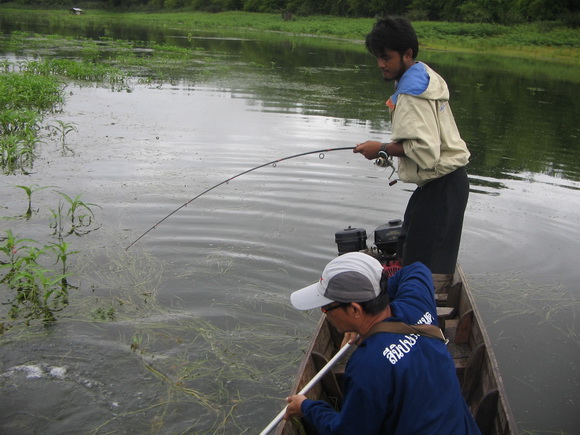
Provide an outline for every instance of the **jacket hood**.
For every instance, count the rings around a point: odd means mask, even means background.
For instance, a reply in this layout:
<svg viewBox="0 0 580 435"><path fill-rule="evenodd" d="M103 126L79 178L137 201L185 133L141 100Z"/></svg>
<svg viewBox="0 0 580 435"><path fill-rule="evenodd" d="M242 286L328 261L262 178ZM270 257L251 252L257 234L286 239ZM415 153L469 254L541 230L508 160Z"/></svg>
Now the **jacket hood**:
<svg viewBox="0 0 580 435"><path fill-rule="evenodd" d="M428 66L421 62L417 62L406 71L401 78L395 85L396 91L387 101L387 105L393 110L396 105L399 94L408 94L420 98L430 100L449 101L449 91L446 83L443 78Z"/></svg>

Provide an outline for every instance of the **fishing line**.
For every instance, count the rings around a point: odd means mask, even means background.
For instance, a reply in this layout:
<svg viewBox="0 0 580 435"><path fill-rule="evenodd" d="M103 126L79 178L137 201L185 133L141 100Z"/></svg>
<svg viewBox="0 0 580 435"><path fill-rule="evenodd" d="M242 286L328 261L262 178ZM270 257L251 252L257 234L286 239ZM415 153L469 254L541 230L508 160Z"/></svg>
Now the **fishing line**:
<svg viewBox="0 0 580 435"><path fill-rule="evenodd" d="M129 249L140 240L162 223L183 208L187 207L191 203L197 199L218 187L231 181L241 176L270 165L275 166L280 162L304 156L318 153L320 159L324 159L324 154L329 152L345 150L351 150L356 147L341 147L305 152L285 157L266 163L257 166L239 173L209 188L197 195L174 210L150 228L125 248L125 251Z"/></svg>

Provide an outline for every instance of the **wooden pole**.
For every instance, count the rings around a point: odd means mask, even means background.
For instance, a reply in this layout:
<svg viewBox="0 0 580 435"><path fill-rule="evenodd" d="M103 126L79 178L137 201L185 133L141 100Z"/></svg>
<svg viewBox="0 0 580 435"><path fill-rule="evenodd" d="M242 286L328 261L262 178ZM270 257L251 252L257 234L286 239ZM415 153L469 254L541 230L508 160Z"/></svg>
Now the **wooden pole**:
<svg viewBox="0 0 580 435"><path fill-rule="evenodd" d="M304 395L327 373L346 352L350 347L352 343L348 343L342 347L326 365L318 372L298 394L299 395ZM270 422L270 423L259 435L266 435L270 433L278 424L283 418L285 414L287 406Z"/></svg>

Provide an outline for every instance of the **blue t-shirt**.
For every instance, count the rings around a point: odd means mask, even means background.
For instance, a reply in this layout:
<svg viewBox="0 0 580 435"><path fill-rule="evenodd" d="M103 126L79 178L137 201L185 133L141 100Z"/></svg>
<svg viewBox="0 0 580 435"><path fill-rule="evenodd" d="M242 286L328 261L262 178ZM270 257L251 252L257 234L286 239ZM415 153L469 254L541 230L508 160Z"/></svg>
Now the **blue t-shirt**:
<svg viewBox="0 0 580 435"><path fill-rule="evenodd" d="M302 403L301 410L305 419L313 424L321 434L455 434L480 434L479 430L461 394L459 384L452 359L443 341L413 334L376 333L365 340L351 356L346 368L344 382L344 399L341 411L337 412L325 402L306 400ZM411 324L436 324L437 320L431 272L427 267L420 263L415 263L402 269L389 279L388 290L391 300L392 317L385 321L399 321Z"/></svg>

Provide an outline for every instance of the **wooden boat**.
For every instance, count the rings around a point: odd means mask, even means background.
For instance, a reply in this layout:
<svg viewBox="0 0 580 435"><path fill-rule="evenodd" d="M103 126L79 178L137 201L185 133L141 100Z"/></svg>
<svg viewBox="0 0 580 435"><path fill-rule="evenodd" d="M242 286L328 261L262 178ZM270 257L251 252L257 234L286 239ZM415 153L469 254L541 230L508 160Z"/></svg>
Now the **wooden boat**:
<svg viewBox="0 0 580 435"><path fill-rule="evenodd" d="M458 265L451 285L446 292L436 295L440 325L449 341L448 348L454 360L456 370L462 389L463 395L483 435L516 435L517 431L515 423L506 395L496 359L491 348L490 341L468 287L463 271ZM298 393L339 349L342 337L326 320L326 316L322 315L312 340L300 367L291 394ZM324 400L339 407L342 397L339 385L345 362L338 365L306 394L309 399ZM287 422L283 421L277 427L276 435L287 435L317 433L305 421L295 419Z"/></svg>

